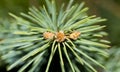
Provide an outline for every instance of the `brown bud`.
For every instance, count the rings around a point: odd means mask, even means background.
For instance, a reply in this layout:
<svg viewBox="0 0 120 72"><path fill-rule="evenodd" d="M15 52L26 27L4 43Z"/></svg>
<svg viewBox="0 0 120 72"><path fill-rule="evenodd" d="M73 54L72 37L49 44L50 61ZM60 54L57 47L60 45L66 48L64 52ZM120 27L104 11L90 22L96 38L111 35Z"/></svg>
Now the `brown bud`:
<svg viewBox="0 0 120 72"><path fill-rule="evenodd" d="M56 41L59 42L63 42L64 41L66 37L63 31L60 31L56 33Z"/></svg>
<svg viewBox="0 0 120 72"><path fill-rule="evenodd" d="M73 39L74 40L75 40L79 37L80 33L81 32L76 31L72 33L69 35L69 38Z"/></svg>
<svg viewBox="0 0 120 72"><path fill-rule="evenodd" d="M43 35L44 38L47 39L53 39L55 35L54 33L50 32L44 32Z"/></svg>

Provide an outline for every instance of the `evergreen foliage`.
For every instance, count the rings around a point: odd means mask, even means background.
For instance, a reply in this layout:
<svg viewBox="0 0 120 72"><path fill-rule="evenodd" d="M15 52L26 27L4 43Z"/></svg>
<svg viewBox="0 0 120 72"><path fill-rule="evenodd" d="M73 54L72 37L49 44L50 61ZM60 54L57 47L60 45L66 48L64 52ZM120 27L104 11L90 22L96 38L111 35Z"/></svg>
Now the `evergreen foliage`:
<svg viewBox="0 0 120 72"><path fill-rule="evenodd" d="M12 36L11 32L19 28L16 27L18 26L12 23L13 20L9 19L5 19L4 21L4 19L0 19L0 30L1 28L0 33L0 39L4 39L9 37L13 37Z"/></svg>
<svg viewBox="0 0 120 72"><path fill-rule="evenodd" d="M110 53L110 57L106 60L101 62L103 62L105 64L106 70L105 72L119 72L120 70L120 57L119 59L120 52L120 48L118 47L112 47L109 52Z"/></svg>
<svg viewBox="0 0 120 72"><path fill-rule="evenodd" d="M56 5L55 0L49 1L51 0L45 0L47 5L39 8L33 7L29 8L29 10L28 14L22 13L21 14L22 17L17 16L11 13L10 14L16 21L14 22L18 27L19 28L11 32L15 37L13 38L7 38L1 41L0 42L0 52L3 52L2 59L6 61L9 65L7 68L8 72L9 71L15 68L19 68L18 72L28 71L29 72L46 72L51 71L53 72L52 67L57 67L58 64L58 69L62 68L61 69L61 72L79 72L84 70L80 68L84 68L87 72L97 72L97 70L93 67L96 65L101 67L104 68L104 66L97 61L95 57L95 56L99 56L108 57L108 55L106 51L106 48L111 47L108 45L110 42L102 38L107 35L107 33L101 30L106 26L97 24L97 23L102 22L107 20L103 19L94 15L90 17L87 13L88 9L86 6L84 9L84 3L78 4L74 4L73 6L73 0L70 0L69 4L65 8L64 3L59 10Z"/></svg>

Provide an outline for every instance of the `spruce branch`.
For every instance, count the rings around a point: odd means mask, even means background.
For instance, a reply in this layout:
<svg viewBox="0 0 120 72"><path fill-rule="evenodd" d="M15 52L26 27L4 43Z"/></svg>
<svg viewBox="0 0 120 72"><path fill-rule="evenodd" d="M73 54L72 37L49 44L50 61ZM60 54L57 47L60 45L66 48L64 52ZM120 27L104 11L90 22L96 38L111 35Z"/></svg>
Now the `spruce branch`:
<svg viewBox="0 0 120 72"><path fill-rule="evenodd" d="M120 70L119 66L120 68L120 57L119 59L120 54L120 50L119 46L116 46L112 47L109 51L110 57L108 57L108 58L103 60L103 59L99 60L103 62L102 63L105 65L106 69L105 72L114 72L112 71L117 72L119 72Z"/></svg>
<svg viewBox="0 0 120 72"><path fill-rule="evenodd" d="M42 5L44 6L42 8L30 7L29 10L28 14L22 13L21 14L22 17L19 17L11 13L9 13L16 21L16 25L19 25L25 27L25 29L16 30L12 32L13 33L11 34L18 35L18 37L12 38L7 38L4 40L0 42L0 51L3 51L7 53L2 56L2 59L6 60L14 59L9 65L7 69L9 71L16 67L20 67L18 71L22 72L27 70L31 72L38 72L42 71L41 66L42 68L45 62L46 64L44 72L49 72L51 67L52 60L56 57L53 56L58 55L59 61L58 59L58 64L59 62L61 68L60 68L62 72L66 72L71 70L73 72L80 72L81 70L78 66L83 66L86 70L90 70L94 72L98 72L97 71L92 64L97 65L103 68L104 68L104 66L98 62L95 58L93 58L95 54L99 56L100 55L107 57L108 55L105 49L109 47L109 41L105 40L102 39L102 37L106 36L106 32L102 31L102 30L105 26L98 25L97 23L102 22L107 20L100 17L96 17L95 15L91 16L87 15L88 7L82 7L84 6L84 2L79 5L77 4L73 5L73 0L70 0L70 1L67 7L65 9L64 5L59 9L58 10L56 5L55 0L49 1L51 0L45 0L46 2L46 6ZM90 63L92 62L93 64ZM30 68L29 70L27 69Z"/></svg>

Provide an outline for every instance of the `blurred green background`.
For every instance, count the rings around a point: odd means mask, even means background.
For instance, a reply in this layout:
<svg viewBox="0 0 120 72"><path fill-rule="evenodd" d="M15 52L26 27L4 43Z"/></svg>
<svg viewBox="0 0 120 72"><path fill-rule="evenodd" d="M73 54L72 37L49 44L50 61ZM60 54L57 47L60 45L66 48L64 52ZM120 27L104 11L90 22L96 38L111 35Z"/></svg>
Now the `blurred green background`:
<svg viewBox="0 0 120 72"><path fill-rule="evenodd" d="M89 8L89 15L93 15L94 14L98 16L102 16L100 17L105 18L108 20L102 24L105 24L106 26L105 31L108 32L109 35L108 35L107 39L111 41L111 46L117 46L113 48L117 49L114 51L118 51L118 49L120 53L120 0L75 0L75 3L79 3L84 1ZM37 7L42 6L44 4L44 0L0 0L0 22L1 20L0 24L2 24L2 21L11 19L11 18L8 13L10 12L15 14L18 15L19 15L20 12L24 12L27 13L29 7L33 6L33 5ZM58 4L62 4L60 3L65 2L67 4L69 0L56 0L58 7L61 6ZM0 33L2 30L2 28L0 28ZM120 59L119 57L119 61L120 63ZM6 23L9 24L9 23L10 22ZM1 66L1 62L0 64ZM119 56L120 58L120 55Z"/></svg>

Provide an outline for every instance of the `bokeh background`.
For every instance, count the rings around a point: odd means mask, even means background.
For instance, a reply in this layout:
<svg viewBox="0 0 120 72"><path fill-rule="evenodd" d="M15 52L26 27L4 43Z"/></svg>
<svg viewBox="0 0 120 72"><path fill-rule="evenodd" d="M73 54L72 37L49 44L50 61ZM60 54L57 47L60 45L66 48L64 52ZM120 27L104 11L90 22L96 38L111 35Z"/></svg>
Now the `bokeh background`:
<svg viewBox="0 0 120 72"><path fill-rule="evenodd" d="M108 32L108 36L107 39L111 41L110 55L111 54L112 54L111 58L105 59L106 62L104 64L106 65L110 63L106 63L107 61L111 63L111 60L115 61L113 59L117 58L116 62L119 62L118 68L119 72L120 72L120 57L119 59L120 55L120 0L75 0L75 3L79 3L84 1L86 6L89 7L89 15L93 15L94 14L98 16L100 16L107 19L107 21L102 24L105 24L106 26L105 31ZM29 7L33 6L33 5L37 7L42 6L44 4L44 0L0 0L0 25L4 23L3 21L5 21L5 24L7 23L7 26L6 27L9 27L9 23L10 24L8 20L11 20L11 18L8 13L13 13L17 15L21 12L27 13ZM65 2L67 4L69 0L56 0L56 1L58 5L58 8L62 2ZM0 66L1 66L0 68L2 68L1 64L2 65L1 60L0 59ZM4 29L0 28L0 32L4 31L2 30ZM2 36L0 35L1 38L0 39L1 41ZM117 53L116 55L117 51L119 51L118 54ZM117 71L113 71L116 72L117 72ZM10 28L6 28L8 29ZM111 65L113 65L112 63ZM115 67L114 65L113 67ZM114 70L114 68L112 69ZM110 72L112 72L111 70Z"/></svg>

